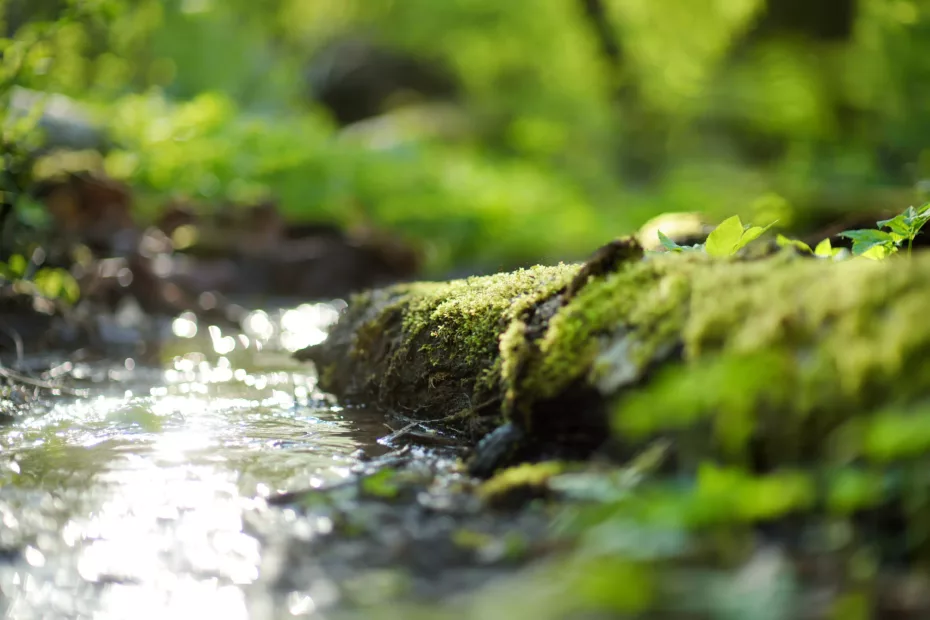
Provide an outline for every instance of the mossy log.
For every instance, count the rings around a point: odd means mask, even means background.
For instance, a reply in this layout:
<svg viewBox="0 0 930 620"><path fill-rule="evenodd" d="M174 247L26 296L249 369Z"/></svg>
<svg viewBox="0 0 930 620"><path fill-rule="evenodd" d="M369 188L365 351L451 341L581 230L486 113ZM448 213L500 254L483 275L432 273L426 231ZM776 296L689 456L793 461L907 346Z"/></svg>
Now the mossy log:
<svg viewBox="0 0 930 620"><path fill-rule="evenodd" d="M584 264L537 267L504 274L440 283L407 284L357 295L327 341L300 354L318 366L322 387L349 401L359 401L476 437L508 421L536 441L596 447L612 436L617 446L638 449L658 437L675 437L675 462L686 467L708 457L765 471L775 467L861 459L886 460L930 450L930 252L878 262L860 258L842 261L805 257L787 249L757 258L715 259L699 253L642 253L633 243L613 242Z"/></svg>

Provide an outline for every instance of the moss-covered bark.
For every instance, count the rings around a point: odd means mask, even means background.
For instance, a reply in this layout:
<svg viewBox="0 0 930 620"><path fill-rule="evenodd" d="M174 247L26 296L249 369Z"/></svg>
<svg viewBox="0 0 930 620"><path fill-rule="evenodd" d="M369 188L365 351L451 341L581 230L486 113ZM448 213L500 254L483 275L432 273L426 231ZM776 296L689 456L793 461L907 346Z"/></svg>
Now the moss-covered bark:
<svg viewBox="0 0 930 620"><path fill-rule="evenodd" d="M322 387L349 401L361 401L417 419L437 420L436 424L478 435L496 426L501 420L501 378L500 335L518 318L541 307L571 282L579 267L562 265L551 267L536 267L511 273L442 283L416 283L368 292L353 298L349 308L325 343L301 352L298 356L316 362Z"/></svg>
<svg viewBox="0 0 930 620"><path fill-rule="evenodd" d="M454 282L412 284L373 292L357 297L329 340L305 353L319 365L322 387L345 398L367 401L393 411L479 434L507 418L534 436L553 438L585 431L603 435L609 421L621 443L637 446L656 436L677 435L676 455L685 462L709 456L764 468L826 455L839 460L930 448L927 397L930 393L930 254L880 262L858 259L839 262L802 257L788 251L753 260L717 260L698 254L651 254L640 261L633 252L605 262L603 254L585 265L546 267Z"/></svg>

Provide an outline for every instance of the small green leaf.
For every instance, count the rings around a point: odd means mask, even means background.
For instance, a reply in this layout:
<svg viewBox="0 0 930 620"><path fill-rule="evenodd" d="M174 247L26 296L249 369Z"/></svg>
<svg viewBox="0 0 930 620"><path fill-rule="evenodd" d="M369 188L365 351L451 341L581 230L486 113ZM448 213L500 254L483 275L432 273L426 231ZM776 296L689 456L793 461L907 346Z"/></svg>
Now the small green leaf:
<svg viewBox="0 0 930 620"><path fill-rule="evenodd" d="M361 487L363 492L368 495L388 499L396 498L400 491L400 487L396 479L396 471L389 469L382 469L376 473L366 477L361 482Z"/></svg>
<svg viewBox="0 0 930 620"><path fill-rule="evenodd" d="M80 299L81 295L80 285L77 281L69 272L63 270L62 294L63 298L71 304L75 304Z"/></svg>
<svg viewBox="0 0 930 620"><path fill-rule="evenodd" d="M930 219L930 212L916 217L912 230L911 238L915 238L922 228Z"/></svg>
<svg viewBox="0 0 930 620"><path fill-rule="evenodd" d="M908 241L908 252L910 252L911 243L918 234L927 221L930 221L930 205L923 205L919 210L911 206L893 218L876 222L880 228L887 228L891 230L891 234L896 245L906 240ZM870 257L877 258L879 253L876 250Z"/></svg>
<svg viewBox="0 0 930 620"><path fill-rule="evenodd" d="M36 274L34 280L36 287L43 296L52 299L58 298L62 290L63 284L63 279L61 274L58 270L52 269L41 269Z"/></svg>
<svg viewBox="0 0 930 620"><path fill-rule="evenodd" d="M893 243L883 243L871 244L854 242L853 245L853 254L865 258L869 258L873 260L884 260L899 250Z"/></svg>
<svg viewBox="0 0 930 620"><path fill-rule="evenodd" d="M911 206L906 212L887 220L878 221L876 225L880 228L889 228L893 234L901 238L896 240L904 239L911 235L913 224L913 220L917 217L916 212L910 213L914 209Z"/></svg>
<svg viewBox="0 0 930 620"><path fill-rule="evenodd" d="M660 230L658 233L658 237L660 241L661 245L671 252L682 252L683 248L667 236Z"/></svg>
<svg viewBox="0 0 930 620"><path fill-rule="evenodd" d="M854 241L881 243L890 242L894 240L891 234L883 231L872 229L861 229L857 230L850 230L839 233L839 236L848 238Z"/></svg>
<svg viewBox="0 0 930 620"><path fill-rule="evenodd" d="M705 244L705 250L707 254L717 257L728 257L735 253L739 247L738 245L744 233L742 224L740 220L739 216L732 216L724 221L709 234Z"/></svg>
<svg viewBox="0 0 930 620"><path fill-rule="evenodd" d="M781 234L776 236L776 242L779 247L793 247L801 251L809 253L814 253L814 252L809 245L802 241L788 238Z"/></svg>
<svg viewBox="0 0 930 620"><path fill-rule="evenodd" d="M80 287L78 283L74 278L67 270L59 268L43 268L38 270L34 277L35 287L42 295L51 299L57 299L61 298L70 303L76 303L80 296Z"/></svg>
<svg viewBox="0 0 930 620"><path fill-rule="evenodd" d="M819 242L813 251L816 256L829 257L836 255L840 250L841 248L833 249L829 238L826 238Z"/></svg>
<svg viewBox="0 0 930 620"><path fill-rule="evenodd" d="M7 268L13 278L22 277L26 270L28 262L22 254L14 254L8 259Z"/></svg>
<svg viewBox="0 0 930 620"><path fill-rule="evenodd" d="M738 251L763 234L774 225L774 222L764 227L755 226L751 227L744 231L736 247L735 251Z"/></svg>
<svg viewBox="0 0 930 620"><path fill-rule="evenodd" d="M853 240L852 253L857 256L860 256L873 251L866 257L871 258L882 258L894 252L896 238L892 234L882 231L871 229L843 231L839 235ZM886 249L872 251L875 247L883 247Z"/></svg>

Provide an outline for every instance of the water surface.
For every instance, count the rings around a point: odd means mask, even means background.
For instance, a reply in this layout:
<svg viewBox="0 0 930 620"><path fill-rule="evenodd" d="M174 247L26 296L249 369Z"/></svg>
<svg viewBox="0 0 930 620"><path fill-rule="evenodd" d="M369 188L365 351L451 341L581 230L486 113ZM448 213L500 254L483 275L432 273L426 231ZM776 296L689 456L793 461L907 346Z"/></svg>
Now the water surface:
<svg viewBox="0 0 930 620"><path fill-rule="evenodd" d="M245 322L245 334L227 333L218 328L198 326L193 317L181 317L172 324L174 336L154 362L129 357L91 362L60 360L51 374L82 391L83 396L56 396L35 411L0 427L0 611L13 618L222 618L229 620L250 617L249 589L261 581L262 545L248 525L249 519L282 518L264 500L279 492L323 486L344 479L362 451L378 453L376 438L389 432L379 415L344 409L318 390L312 368L292 362L288 351L323 339L337 311L319 303L277 313L252 313Z"/></svg>

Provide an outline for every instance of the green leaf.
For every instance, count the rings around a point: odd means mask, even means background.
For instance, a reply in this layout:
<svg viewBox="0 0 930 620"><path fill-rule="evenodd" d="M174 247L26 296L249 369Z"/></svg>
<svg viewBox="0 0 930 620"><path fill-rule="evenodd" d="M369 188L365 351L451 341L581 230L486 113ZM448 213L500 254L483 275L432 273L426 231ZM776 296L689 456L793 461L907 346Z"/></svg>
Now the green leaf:
<svg viewBox="0 0 930 620"><path fill-rule="evenodd" d="M882 228L887 228L891 230L891 234L895 237L895 242L900 242L904 240L913 240L930 218L930 205L923 205L919 210L910 205L905 211L893 218L877 222L877 225Z"/></svg>
<svg viewBox="0 0 930 620"><path fill-rule="evenodd" d="M671 252L682 252L683 248L675 242L668 237L660 230L658 233L658 237L660 241L661 245Z"/></svg>
<svg viewBox="0 0 930 620"><path fill-rule="evenodd" d="M788 238L781 234L776 236L776 242L779 247L793 247L801 251L809 253L814 253L814 252L809 245L802 241Z"/></svg>
<svg viewBox="0 0 930 620"><path fill-rule="evenodd" d="M11 276L14 278L22 277L26 270L28 262L22 254L14 254L8 259L7 268Z"/></svg>
<svg viewBox="0 0 930 620"><path fill-rule="evenodd" d="M883 244L877 244L869 246L864 249L860 248L861 251L857 251L857 246L854 242L853 249L854 256L855 255L874 260L882 260L898 251L898 247L891 243Z"/></svg>
<svg viewBox="0 0 930 620"><path fill-rule="evenodd" d="M727 257L732 255L739 249L738 245L744 233L743 226L740 220L739 216L732 216L724 221L708 235L705 245L705 250L707 254L717 257Z"/></svg>
<svg viewBox="0 0 930 620"><path fill-rule="evenodd" d="M913 222L917 215L913 208L909 207L905 212L887 220L878 221L876 225L880 228L889 228L893 234L898 236L903 239L909 237L912 232Z"/></svg>
<svg viewBox="0 0 930 620"><path fill-rule="evenodd" d="M842 231L839 235L853 240L853 244L852 251L854 255L859 256L864 255L877 247L884 247L886 250L877 250L866 256L869 258L882 258L894 252L896 239L892 234L883 231L872 229L862 229L858 230Z"/></svg>
<svg viewBox="0 0 930 620"><path fill-rule="evenodd" d="M883 231L872 229L860 229L858 230L851 230L840 232L839 236L851 239L855 242L871 242L878 243L893 242L894 238L891 234Z"/></svg>
<svg viewBox="0 0 930 620"><path fill-rule="evenodd" d="M74 278L67 270L59 268L42 268L35 274L34 281L37 290L43 295L51 299L57 299L61 298L73 304L80 298L80 287L78 283Z"/></svg>
<svg viewBox="0 0 930 620"><path fill-rule="evenodd" d="M61 274L58 270L52 269L41 269L35 276L34 281L36 287L43 296L52 299L58 298L61 292L63 285L63 279Z"/></svg>
<svg viewBox="0 0 930 620"><path fill-rule="evenodd" d="M829 238L826 238L819 242L813 251L816 256L827 257L835 256L840 250L841 248L833 249Z"/></svg>
<svg viewBox="0 0 930 620"><path fill-rule="evenodd" d="M915 238L921 229L930 219L930 212L924 212L923 214L919 215L915 218L914 224L912 230L911 238Z"/></svg>
<svg viewBox="0 0 930 620"><path fill-rule="evenodd" d="M400 486L396 479L396 471L389 469L383 469L373 474L366 477L361 481L361 486L362 490L366 495L388 499L393 499L400 493Z"/></svg>
<svg viewBox="0 0 930 620"><path fill-rule="evenodd" d="M736 246L734 252L744 247L754 240L758 238L774 225L775 221L765 227L753 226L744 231Z"/></svg>

